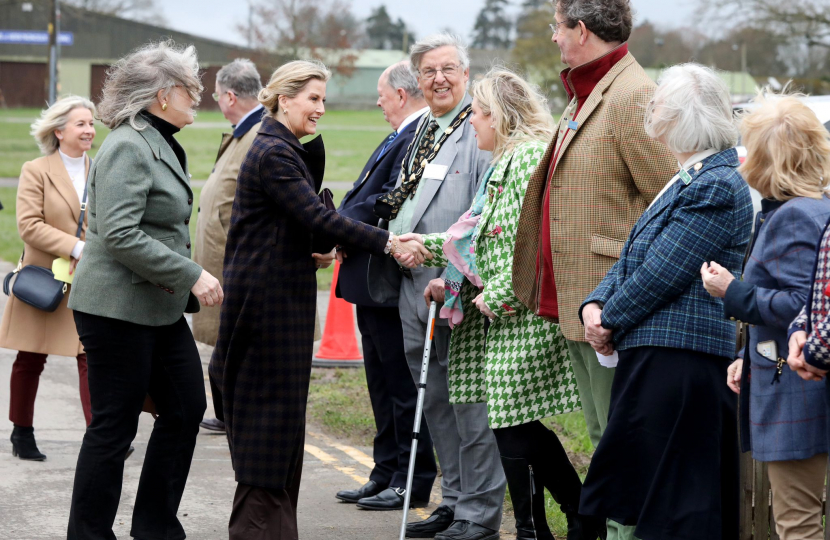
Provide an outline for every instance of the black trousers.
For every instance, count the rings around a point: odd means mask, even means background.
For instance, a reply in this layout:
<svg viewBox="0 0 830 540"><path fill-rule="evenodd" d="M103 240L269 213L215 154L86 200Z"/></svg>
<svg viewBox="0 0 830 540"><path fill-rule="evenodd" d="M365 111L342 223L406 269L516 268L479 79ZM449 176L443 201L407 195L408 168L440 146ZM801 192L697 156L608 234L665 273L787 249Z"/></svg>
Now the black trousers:
<svg viewBox="0 0 830 540"><path fill-rule="evenodd" d="M206 398L200 358L191 332L184 318L169 326L151 327L75 311L76 326L88 359L88 377L92 410L92 421L85 434L77 463L67 535L68 540L116 540L112 529L121 494L125 455L137 432L138 420L147 393L153 399L158 414L147 448L134 506L131 535L138 540L178 540L186 537L176 515L189 471L201 419L206 408Z"/></svg>
<svg viewBox="0 0 830 540"><path fill-rule="evenodd" d="M402 327L398 308L373 307L357 306L357 322L361 333L368 388L377 430L373 447L374 468L369 479L385 487L405 487L409 461L417 397L417 389L413 382L405 356ZM426 422L422 419L412 490L413 500L428 500L437 473L432 441Z"/></svg>

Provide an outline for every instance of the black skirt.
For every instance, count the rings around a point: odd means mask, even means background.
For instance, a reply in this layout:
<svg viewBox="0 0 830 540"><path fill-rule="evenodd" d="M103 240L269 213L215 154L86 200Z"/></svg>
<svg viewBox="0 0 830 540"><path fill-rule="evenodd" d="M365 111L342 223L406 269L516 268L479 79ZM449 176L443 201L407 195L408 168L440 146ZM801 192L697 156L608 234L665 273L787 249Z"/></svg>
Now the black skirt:
<svg viewBox="0 0 830 540"><path fill-rule="evenodd" d="M635 535L642 540L730 540L737 538L739 522L739 470L736 410L737 398L726 386L728 358L686 350L655 347L640 347L620 352L613 385L607 428L596 450L582 491L580 514L605 517L626 525L637 525Z"/></svg>

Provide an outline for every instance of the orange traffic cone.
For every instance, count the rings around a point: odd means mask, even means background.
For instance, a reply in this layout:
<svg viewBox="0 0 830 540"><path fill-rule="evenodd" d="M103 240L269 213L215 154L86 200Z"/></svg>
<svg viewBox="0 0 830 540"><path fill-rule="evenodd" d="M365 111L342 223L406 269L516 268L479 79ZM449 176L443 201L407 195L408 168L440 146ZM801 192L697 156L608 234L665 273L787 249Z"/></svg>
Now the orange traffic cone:
<svg viewBox="0 0 830 540"><path fill-rule="evenodd" d="M335 290L339 273L340 262L335 263L327 313L323 335L319 350L312 360L312 365L316 367L358 367L363 365L363 358L358 349L355 328L355 323L352 305L344 300L336 297Z"/></svg>

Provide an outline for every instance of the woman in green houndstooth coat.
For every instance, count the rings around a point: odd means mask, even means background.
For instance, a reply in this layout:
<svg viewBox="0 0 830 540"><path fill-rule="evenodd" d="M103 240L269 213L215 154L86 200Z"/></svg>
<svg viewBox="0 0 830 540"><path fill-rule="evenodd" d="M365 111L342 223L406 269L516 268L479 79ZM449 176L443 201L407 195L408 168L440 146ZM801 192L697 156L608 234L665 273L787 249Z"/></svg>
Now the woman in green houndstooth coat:
<svg viewBox="0 0 830 540"><path fill-rule="evenodd" d="M494 69L474 85L471 123L476 130L479 149L493 151L494 163L485 176L470 209L445 233L405 235L423 242L434 258L424 264L434 267L447 267L442 317L448 319L453 329L450 348L449 383L452 403L487 402L490 425L496 436L516 516L517 539L554 539L545 520L544 487L550 491L568 518L568 539L596 539L602 525L577 513L582 484L557 436L539 421L543 418L579 409L579 400L565 342L557 324L532 314L514 295L512 285L512 264L518 218L530 176L542 157L552 133L552 120L538 91L515 74L503 69ZM413 261L401 258L403 265Z"/></svg>

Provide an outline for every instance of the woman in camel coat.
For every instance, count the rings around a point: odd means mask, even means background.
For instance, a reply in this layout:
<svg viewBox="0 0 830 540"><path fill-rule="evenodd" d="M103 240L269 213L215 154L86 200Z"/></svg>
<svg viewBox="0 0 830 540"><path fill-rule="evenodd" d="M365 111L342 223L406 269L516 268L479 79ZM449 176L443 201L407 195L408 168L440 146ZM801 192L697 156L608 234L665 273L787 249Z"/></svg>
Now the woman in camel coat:
<svg viewBox="0 0 830 540"><path fill-rule="evenodd" d="M86 226L86 215L80 238L76 237L81 211L81 201L90 165L87 153L96 134L93 124L94 106L89 100L69 95L44 111L32 127L32 132L45 156L23 164L17 195L17 221L19 234L25 245L22 266L33 265L51 268L54 260L61 257L76 264L83 251ZM69 292L54 312L41 311L18 300L13 294L9 296L0 326L0 347L19 351L12 368L9 417L14 426L11 438L14 455L26 460L43 461L46 456L38 451L33 432L34 405L41 373L49 354L77 358L81 400L87 426L91 420L86 358L76 330L72 312L67 306Z"/></svg>

